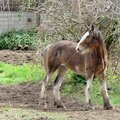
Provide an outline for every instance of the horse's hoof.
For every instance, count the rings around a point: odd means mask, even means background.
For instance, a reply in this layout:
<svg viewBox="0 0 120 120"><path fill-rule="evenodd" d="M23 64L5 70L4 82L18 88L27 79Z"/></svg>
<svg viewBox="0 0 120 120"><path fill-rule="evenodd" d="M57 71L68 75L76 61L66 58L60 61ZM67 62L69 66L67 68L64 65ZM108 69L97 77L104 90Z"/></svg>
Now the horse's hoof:
<svg viewBox="0 0 120 120"><path fill-rule="evenodd" d="M60 101L55 101L54 104L55 107L58 108L62 108L66 109L65 105Z"/></svg>
<svg viewBox="0 0 120 120"><path fill-rule="evenodd" d="M111 105L107 106L104 106L104 109L107 110L114 110L114 107Z"/></svg>
<svg viewBox="0 0 120 120"><path fill-rule="evenodd" d="M47 103L41 104L40 102L39 107L42 109L47 109Z"/></svg>
<svg viewBox="0 0 120 120"><path fill-rule="evenodd" d="M44 98L40 100L39 104L40 108L46 109L47 108L47 104L45 99Z"/></svg>
<svg viewBox="0 0 120 120"><path fill-rule="evenodd" d="M91 105L87 104L84 106L84 110L86 111L90 110L94 110L96 108Z"/></svg>
<svg viewBox="0 0 120 120"><path fill-rule="evenodd" d="M112 105L111 105L109 101L108 101L104 103L104 109L107 110L113 110L114 109Z"/></svg>

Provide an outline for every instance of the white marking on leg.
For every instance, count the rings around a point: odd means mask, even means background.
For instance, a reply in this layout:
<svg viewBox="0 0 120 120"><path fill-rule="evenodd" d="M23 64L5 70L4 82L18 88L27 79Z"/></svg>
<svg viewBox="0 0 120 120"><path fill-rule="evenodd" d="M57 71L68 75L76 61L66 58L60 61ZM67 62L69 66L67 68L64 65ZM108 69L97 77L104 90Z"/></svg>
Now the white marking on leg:
<svg viewBox="0 0 120 120"><path fill-rule="evenodd" d="M105 99L108 99L109 98L107 90L107 88L105 80L102 80L100 83L101 87L100 85L101 91L101 93Z"/></svg>
<svg viewBox="0 0 120 120"><path fill-rule="evenodd" d="M53 93L55 100L60 100L60 93L59 92L61 84L62 84L63 78L61 77L62 78L57 78L59 79L58 83L54 86L53 91Z"/></svg>
<svg viewBox="0 0 120 120"><path fill-rule="evenodd" d="M64 76L67 69L66 68L64 65L61 65L58 70L57 77L55 81L57 83L54 84L53 91L54 100L56 101L56 100L60 101L60 95L59 91L62 83L63 81Z"/></svg>
<svg viewBox="0 0 120 120"><path fill-rule="evenodd" d="M93 76L92 78L87 80L87 83L85 91L86 99L86 104L89 103L91 96L91 94L90 96L92 84Z"/></svg>
<svg viewBox="0 0 120 120"><path fill-rule="evenodd" d="M48 75L44 81L43 81L41 90L41 94L40 98L45 98L46 96L46 85L47 85L49 80L51 76L52 75Z"/></svg>
<svg viewBox="0 0 120 120"><path fill-rule="evenodd" d="M44 99L46 95L45 94L45 83L43 81L41 91L41 96L40 96L42 100L43 97Z"/></svg>
<svg viewBox="0 0 120 120"><path fill-rule="evenodd" d="M103 97L104 103L104 105L105 109L115 109L111 106L111 102L110 102L108 94L106 85L106 81L105 80L101 80L103 81L100 81L101 87L101 93Z"/></svg>

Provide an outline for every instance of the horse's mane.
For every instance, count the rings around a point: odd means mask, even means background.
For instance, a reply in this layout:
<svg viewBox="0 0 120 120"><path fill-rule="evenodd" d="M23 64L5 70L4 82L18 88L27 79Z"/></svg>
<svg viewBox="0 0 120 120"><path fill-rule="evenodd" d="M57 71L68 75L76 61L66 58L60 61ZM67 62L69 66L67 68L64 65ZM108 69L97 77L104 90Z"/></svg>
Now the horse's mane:
<svg viewBox="0 0 120 120"><path fill-rule="evenodd" d="M105 45L103 39L103 37L101 33L98 29L97 29L96 28L94 32L96 39L101 46Z"/></svg>
<svg viewBox="0 0 120 120"><path fill-rule="evenodd" d="M104 61L104 65L106 66L107 62L107 50L104 42L103 37L101 33L98 29L95 29L94 33L97 41L98 41L99 47L99 49L98 50L101 57Z"/></svg>

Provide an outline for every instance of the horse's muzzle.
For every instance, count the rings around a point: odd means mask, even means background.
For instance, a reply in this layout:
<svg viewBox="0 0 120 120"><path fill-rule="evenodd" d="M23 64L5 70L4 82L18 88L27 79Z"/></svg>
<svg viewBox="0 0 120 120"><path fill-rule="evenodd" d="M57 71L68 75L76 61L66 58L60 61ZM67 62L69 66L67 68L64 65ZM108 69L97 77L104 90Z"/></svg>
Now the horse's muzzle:
<svg viewBox="0 0 120 120"><path fill-rule="evenodd" d="M78 48L76 48L76 52L80 52L80 49Z"/></svg>

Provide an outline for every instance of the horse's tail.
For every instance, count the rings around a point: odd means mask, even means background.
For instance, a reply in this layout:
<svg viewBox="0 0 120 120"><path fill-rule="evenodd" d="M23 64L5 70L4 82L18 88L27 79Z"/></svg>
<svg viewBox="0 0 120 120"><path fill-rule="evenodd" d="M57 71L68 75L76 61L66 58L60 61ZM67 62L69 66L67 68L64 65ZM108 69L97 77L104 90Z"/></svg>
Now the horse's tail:
<svg viewBox="0 0 120 120"><path fill-rule="evenodd" d="M52 44L50 44L45 48L43 58L44 62L44 66L47 73L48 71L49 73L48 62L49 57L48 59L49 50Z"/></svg>

